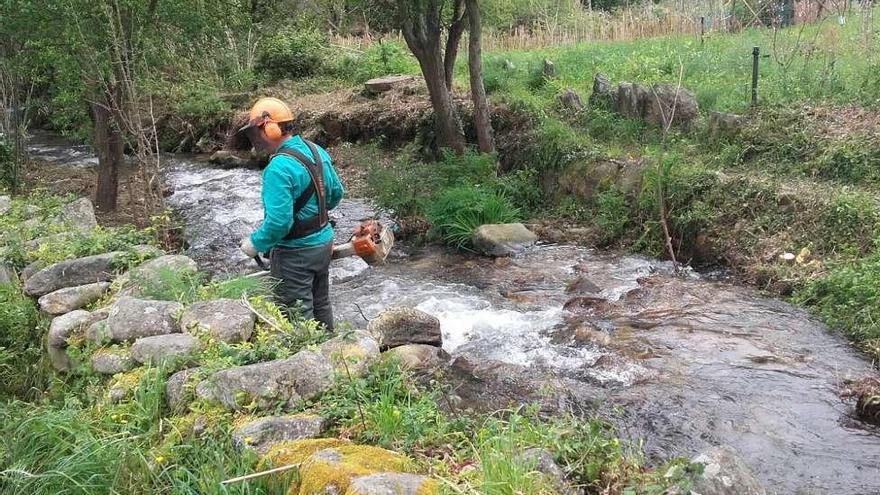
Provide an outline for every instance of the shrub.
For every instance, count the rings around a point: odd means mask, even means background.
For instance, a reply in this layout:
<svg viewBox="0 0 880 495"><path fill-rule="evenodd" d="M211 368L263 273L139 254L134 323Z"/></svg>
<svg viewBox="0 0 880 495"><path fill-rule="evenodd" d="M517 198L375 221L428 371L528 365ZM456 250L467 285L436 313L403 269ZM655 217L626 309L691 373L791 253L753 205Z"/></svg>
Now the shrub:
<svg viewBox="0 0 880 495"><path fill-rule="evenodd" d="M624 194L615 186L597 194L596 199L596 223L602 233L603 241L609 242L619 238L624 234L629 223L629 218L630 210Z"/></svg>
<svg viewBox="0 0 880 495"><path fill-rule="evenodd" d="M0 383L4 384L0 390L0 398L7 398L11 396L20 396L39 383L42 374L40 337L41 333L38 327L39 319L37 309L33 300L23 294L17 284L0 284Z"/></svg>
<svg viewBox="0 0 880 495"><path fill-rule="evenodd" d="M348 53L339 58L335 68L336 75L340 77L356 83L362 83L372 78L394 74L405 74L418 73L419 69L416 61L405 46L400 43L385 41L371 46L361 53Z"/></svg>
<svg viewBox="0 0 880 495"><path fill-rule="evenodd" d="M471 237L474 231L481 225L514 222L520 219L520 211L512 206L509 200L492 190L484 187L464 185L451 188L440 193L428 207L427 216L435 231L445 242L459 249L468 249L471 245Z"/></svg>
<svg viewBox="0 0 880 495"><path fill-rule="evenodd" d="M327 39L321 32L315 29L309 29L296 26L286 26L266 38L263 42L255 64L256 69L275 79L294 78L309 76L318 72L326 55Z"/></svg>

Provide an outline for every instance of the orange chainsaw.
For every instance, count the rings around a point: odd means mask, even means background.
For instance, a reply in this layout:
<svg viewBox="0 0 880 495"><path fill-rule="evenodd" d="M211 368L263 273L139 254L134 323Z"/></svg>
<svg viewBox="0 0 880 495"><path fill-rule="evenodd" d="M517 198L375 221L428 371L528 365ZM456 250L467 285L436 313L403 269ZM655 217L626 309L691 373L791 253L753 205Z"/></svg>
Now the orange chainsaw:
<svg viewBox="0 0 880 495"><path fill-rule="evenodd" d="M333 245L332 259L354 256L358 256L370 265L380 264L385 261L394 244L394 235L391 229L374 219L363 220L354 232L347 243ZM259 253L254 259L262 270L269 270Z"/></svg>

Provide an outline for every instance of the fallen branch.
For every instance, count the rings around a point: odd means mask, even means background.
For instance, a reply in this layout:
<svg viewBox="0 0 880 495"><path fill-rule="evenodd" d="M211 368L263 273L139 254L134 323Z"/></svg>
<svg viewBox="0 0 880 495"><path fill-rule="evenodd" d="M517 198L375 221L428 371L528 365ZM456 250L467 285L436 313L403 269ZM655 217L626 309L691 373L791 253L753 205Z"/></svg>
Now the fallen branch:
<svg viewBox="0 0 880 495"><path fill-rule="evenodd" d="M241 300L242 304L253 313L255 314L257 318L267 324L279 333L283 333L285 331L275 321L271 321L266 317L256 310L249 302L246 297L242 297Z"/></svg>
<svg viewBox="0 0 880 495"><path fill-rule="evenodd" d="M262 477L269 475L287 471L298 468L301 464L297 463L298 464L292 464L254 473L225 480L220 483L222 485L227 485Z"/></svg>

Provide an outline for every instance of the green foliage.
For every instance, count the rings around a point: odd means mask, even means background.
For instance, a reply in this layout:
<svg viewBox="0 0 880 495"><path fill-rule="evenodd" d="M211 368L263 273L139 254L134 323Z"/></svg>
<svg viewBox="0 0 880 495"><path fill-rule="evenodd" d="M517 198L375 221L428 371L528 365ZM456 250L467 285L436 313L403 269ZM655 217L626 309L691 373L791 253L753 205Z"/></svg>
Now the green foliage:
<svg viewBox="0 0 880 495"><path fill-rule="evenodd" d="M362 83L372 78L395 74L404 74L419 73L418 64L404 44L391 41L383 41L368 47L362 52L350 52L345 54L338 59L335 69L336 75L354 83Z"/></svg>
<svg viewBox="0 0 880 495"><path fill-rule="evenodd" d="M41 343L42 330L35 301L23 294L18 284L0 284L0 384L0 401L17 396L22 396L41 384L44 374Z"/></svg>
<svg viewBox="0 0 880 495"><path fill-rule="evenodd" d="M863 255L868 253L872 248L878 232L878 221L880 221L875 200L869 194L854 192L842 192L833 198L829 207L821 212L820 219L816 234L816 243L823 253L831 254L836 251L853 256Z"/></svg>
<svg viewBox="0 0 880 495"><path fill-rule="evenodd" d="M604 242L610 242L624 235L629 224L630 209L625 196L617 187L612 187L599 193L596 197L596 224L600 228Z"/></svg>
<svg viewBox="0 0 880 495"><path fill-rule="evenodd" d="M533 168L525 168L511 172L498 178L496 188L499 194L507 199L527 216L536 216L542 213L542 209L546 201L540 183L539 172Z"/></svg>
<svg viewBox="0 0 880 495"><path fill-rule="evenodd" d="M13 191L18 185L19 175L17 170L12 145L3 140L3 136L0 136L0 188L6 188Z"/></svg>
<svg viewBox="0 0 880 495"><path fill-rule="evenodd" d="M273 79L296 78L308 76L315 74L321 69L327 46L327 39L320 31L299 26L286 26L265 38L262 43L255 67L259 71L266 74Z"/></svg>
<svg viewBox="0 0 880 495"><path fill-rule="evenodd" d="M132 276L132 283L139 288L142 297L148 299L170 301L176 301L186 305L198 299L200 289L206 281L206 276L200 272L174 270L169 268L160 268L155 273L148 276Z"/></svg>
<svg viewBox="0 0 880 495"><path fill-rule="evenodd" d="M509 200L490 189L482 188L478 186L458 186L446 190L439 194L427 208L427 217L438 235L447 243L459 249L466 249L470 247L473 232L480 226L486 224L494 224L515 222L520 219L520 211L512 206Z"/></svg>

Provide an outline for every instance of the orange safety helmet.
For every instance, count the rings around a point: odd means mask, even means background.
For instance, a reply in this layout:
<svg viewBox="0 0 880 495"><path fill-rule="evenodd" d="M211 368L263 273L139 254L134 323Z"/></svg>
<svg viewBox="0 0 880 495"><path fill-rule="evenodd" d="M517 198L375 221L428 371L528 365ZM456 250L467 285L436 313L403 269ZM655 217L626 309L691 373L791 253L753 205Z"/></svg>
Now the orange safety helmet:
<svg viewBox="0 0 880 495"><path fill-rule="evenodd" d="M262 127L266 137L272 140L276 140L282 138L283 132L279 124L294 120L294 115L286 104L277 98L265 97L259 99L250 110L248 123L237 131L240 133L258 127Z"/></svg>

